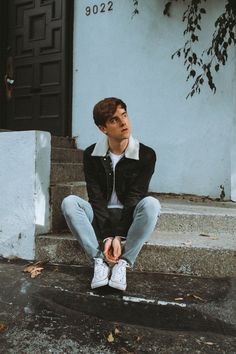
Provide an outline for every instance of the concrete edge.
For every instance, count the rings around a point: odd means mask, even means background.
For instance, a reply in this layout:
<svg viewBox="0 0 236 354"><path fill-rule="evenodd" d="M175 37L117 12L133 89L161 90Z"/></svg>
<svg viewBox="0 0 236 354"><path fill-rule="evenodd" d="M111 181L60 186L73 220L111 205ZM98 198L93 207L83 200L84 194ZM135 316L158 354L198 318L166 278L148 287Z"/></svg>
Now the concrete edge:
<svg viewBox="0 0 236 354"><path fill-rule="evenodd" d="M192 247L181 247L165 246L145 244L136 262L134 269L138 271L147 271L165 273L173 273L205 277L219 277L236 276L236 251L230 250L208 249ZM66 236L60 235L56 236L48 235L44 235L36 237L36 259L56 263L84 265L91 265L91 263L80 246L78 241L71 236Z"/></svg>

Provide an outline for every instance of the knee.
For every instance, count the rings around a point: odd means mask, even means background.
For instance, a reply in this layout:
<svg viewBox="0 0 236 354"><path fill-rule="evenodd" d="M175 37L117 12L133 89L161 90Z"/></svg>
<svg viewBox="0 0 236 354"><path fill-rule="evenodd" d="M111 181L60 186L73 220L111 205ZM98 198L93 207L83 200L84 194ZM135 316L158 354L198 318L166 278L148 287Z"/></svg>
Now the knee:
<svg viewBox="0 0 236 354"><path fill-rule="evenodd" d="M77 207L78 203L78 199L80 199L80 198L74 195L70 195L66 197L65 197L62 202L61 205L61 209L64 215L68 215Z"/></svg>
<svg viewBox="0 0 236 354"><path fill-rule="evenodd" d="M138 204L141 204L142 209L145 214L150 217L159 217L161 210L161 206L159 200L153 197L149 196L141 200L142 201Z"/></svg>

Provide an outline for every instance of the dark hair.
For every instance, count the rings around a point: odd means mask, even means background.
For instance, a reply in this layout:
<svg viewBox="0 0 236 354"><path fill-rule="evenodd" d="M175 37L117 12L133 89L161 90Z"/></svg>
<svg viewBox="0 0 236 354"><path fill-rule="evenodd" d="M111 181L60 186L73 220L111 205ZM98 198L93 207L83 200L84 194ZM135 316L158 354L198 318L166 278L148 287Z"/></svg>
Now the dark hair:
<svg viewBox="0 0 236 354"><path fill-rule="evenodd" d="M118 106L120 106L124 109L126 110L127 108L126 104L120 99L114 97L110 97L102 100L97 103L94 107L93 111L93 115L94 121L97 126L102 125L100 126L105 126L106 123L109 118L113 116Z"/></svg>

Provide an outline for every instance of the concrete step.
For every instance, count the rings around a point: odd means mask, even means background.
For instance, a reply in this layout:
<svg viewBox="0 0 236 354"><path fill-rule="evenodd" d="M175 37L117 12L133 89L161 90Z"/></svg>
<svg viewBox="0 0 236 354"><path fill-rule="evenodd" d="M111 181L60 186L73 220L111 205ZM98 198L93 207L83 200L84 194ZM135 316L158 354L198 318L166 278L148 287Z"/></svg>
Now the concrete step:
<svg viewBox="0 0 236 354"><path fill-rule="evenodd" d="M162 207L161 215L155 229L164 232L181 232L185 233L192 232L213 235L217 235L223 233L228 233L235 234L236 226L236 208L235 203L227 202L220 202L196 203L184 201L164 199L159 197ZM58 231L68 229L63 216L60 211L59 207L63 198L70 194L74 194L86 199L87 199L86 183L74 182L67 184L60 184L56 189L55 185L51 191L51 205L53 217L53 227L52 231ZM56 207L57 211L53 212Z"/></svg>
<svg viewBox="0 0 236 354"><path fill-rule="evenodd" d="M77 163L82 162L83 158L83 150L79 149L65 148L58 148L60 147L54 148L53 146L51 156L51 160L52 162L65 163L63 162L72 163Z"/></svg>
<svg viewBox="0 0 236 354"><path fill-rule="evenodd" d="M157 225L158 230L162 231L177 232L181 232L185 233L187 232L208 233L212 234L219 233L227 233L236 234L236 204L232 202L221 202L209 201L200 203L198 202L193 202L186 200L170 199L158 197L162 206L161 216Z"/></svg>
<svg viewBox="0 0 236 354"><path fill-rule="evenodd" d="M70 137L52 136L51 139L51 143L52 147L67 148L76 148L76 146L75 139Z"/></svg>
<svg viewBox="0 0 236 354"><path fill-rule="evenodd" d="M215 277L236 276L236 246L235 237L230 234L223 234L210 238L205 236L201 236L197 233L175 233L155 231L152 235L148 243L145 244L136 262L134 269L140 271L145 271L165 273L174 273L198 276L211 277ZM52 263L87 265L91 264L81 248L80 243L69 233L67 234L52 234L37 236L36 241L36 259L41 260L46 260Z"/></svg>
<svg viewBox="0 0 236 354"><path fill-rule="evenodd" d="M74 194L72 195L77 195L81 197L86 200L88 199L87 195L86 184L85 182L75 182L71 183L65 183L57 184L53 186L51 186L50 191L51 214L52 216L52 232L57 232L61 230L68 230L64 217L61 212L61 203L64 198L69 195Z"/></svg>
<svg viewBox="0 0 236 354"><path fill-rule="evenodd" d="M51 167L51 185L59 183L62 183L74 181L84 181L83 163L60 163L52 162Z"/></svg>

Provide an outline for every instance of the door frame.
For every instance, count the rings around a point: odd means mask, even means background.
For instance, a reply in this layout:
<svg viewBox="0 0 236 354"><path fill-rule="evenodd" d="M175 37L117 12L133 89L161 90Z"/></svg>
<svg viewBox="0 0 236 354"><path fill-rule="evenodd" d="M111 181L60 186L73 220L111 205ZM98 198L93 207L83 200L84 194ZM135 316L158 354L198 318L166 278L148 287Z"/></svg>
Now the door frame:
<svg viewBox="0 0 236 354"><path fill-rule="evenodd" d="M4 129L5 127L6 129L6 96L5 91L6 93L4 79L6 67L7 39L7 0L4 0L0 1L0 44L1 42L0 49L0 128Z"/></svg>
<svg viewBox="0 0 236 354"><path fill-rule="evenodd" d="M74 18L74 0L65 1L66 6L65 11L66 21L66 25L64 42L65 44L63 53L65 56L66 74L63 79L65 80L65 84L66 102L64 114L65 114L64 129L64 136L72 136L72 103L73 81L73 40ZM8 7L7 5L9 0L0 0L0 67L0 129L5 129L7 126L7 104L5 92L5 86L4 79L6 67L7 51L7 31Z"/></svg>
<svg viewBox="0 0 236 354"><path fill-rule="evenodd" d="M66 66L67 70L66 82L67 102L65 112L67 119L65 119L65 136L72 137L72 105L73 83L73 43L74 21L74 0L66 0L67 5L66 8L66 14L65 14L67 19L66 24L67 24L66 31L66 38L65 42L64 53L67 53L66 60Z"/></svg>

